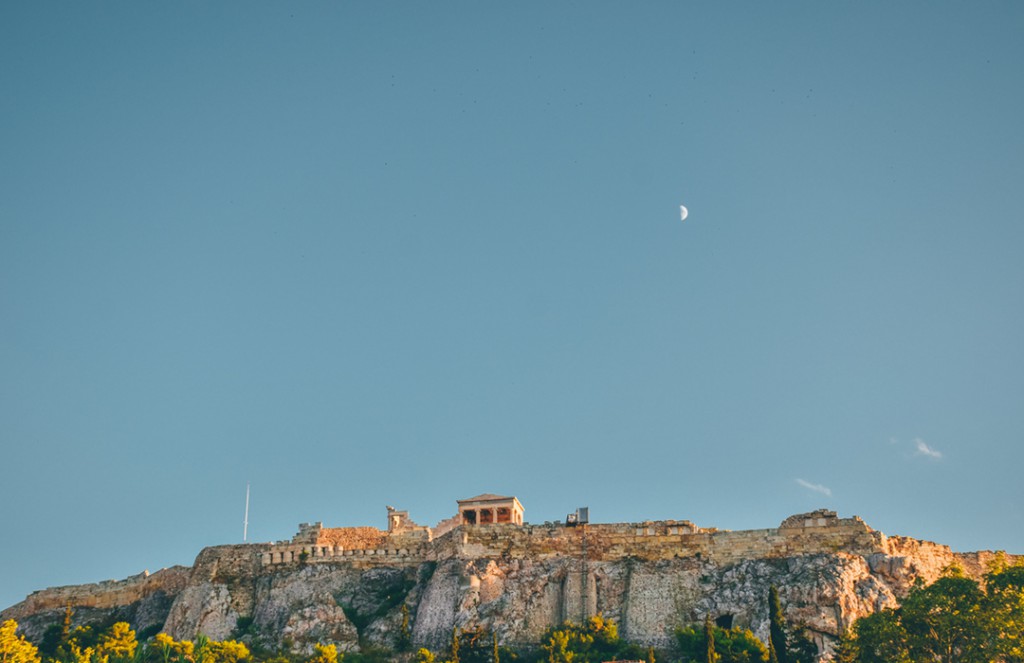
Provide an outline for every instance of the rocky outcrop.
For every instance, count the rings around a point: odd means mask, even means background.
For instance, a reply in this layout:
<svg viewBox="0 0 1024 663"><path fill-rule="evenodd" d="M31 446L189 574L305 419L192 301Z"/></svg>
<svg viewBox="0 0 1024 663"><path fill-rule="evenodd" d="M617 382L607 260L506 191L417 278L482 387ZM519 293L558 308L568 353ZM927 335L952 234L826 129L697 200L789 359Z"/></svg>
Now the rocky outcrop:
<svg viewBox="0 0 1024 663"><path fill-rule="evenodd" d="M150 574L148 570L123 580L111 580L90 584L50 588L34 592L22 602L0 612L0 622L11 618L17 621L22 632L32 639L38 641L46 627L63 620L66 608L71 605L74 609L73 625L77 625L115 620L130 621L138 630L163 625L174 599L187 587L191 571L188 567L176 566Z"/></svg>
<svg viewBox="0 0 1024 663"><path fill-rule="evenodd" d="M414 550L388 546L355 550L310 544L221 546L202 550L191 569L170 569L146 578L39 592L0 615L26 624L30 637L38 637L46 624L59 620L68 602L95 618L121 610L136 628L158 623L175 638L193 638L201 632L215 639L239 637L271 647L283 646L308 653L316 642L332 642L351 652L372 644L395 646L406 636L414 645L440 649L447 645L453 628L484 628L496 632L501 642L519 646L536 644L544 630L567 619L576 621L598 613L617 620L622 636L639 643L669 647L674 628L711 617L752 629L762 640L768 637L767 593L770 585L778 586L789 623L804 627L826 653L837 634L861 616L896 604L918 578L930 583L953 562L977 578L984 573L993 553L956 554L943 545L877 533L857 518L839 519L833 512L821 511L788 518L776 529L735 532L701 529L687 521L581 526L460 526ZM403 635L403 606L409 622Z"/></svg>

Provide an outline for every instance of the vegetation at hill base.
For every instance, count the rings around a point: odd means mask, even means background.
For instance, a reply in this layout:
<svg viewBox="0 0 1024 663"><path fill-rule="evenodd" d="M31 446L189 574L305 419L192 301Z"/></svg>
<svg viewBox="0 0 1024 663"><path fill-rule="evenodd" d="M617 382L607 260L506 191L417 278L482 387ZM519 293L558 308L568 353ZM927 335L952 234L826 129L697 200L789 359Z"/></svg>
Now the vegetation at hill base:
<svg viewBox="0 0 1024 663"><path fill-rule="evenodd" d="M1024 564L1007 566L998 558L981 583L965 576L959 567L949 567L932 585L916 584L898 608L882 610L857 620L851 629L840 638L835 660L841 663L908 663L922 661L953 663L1024 662Z"/></svg>
<svg viewBox="0 0 1024 663"><path fill-rule="evenodd" d="M317 643L311 656L301 656L284 649L272 652L258 646L251 620L239 620L236 640L214 641L200 634L194 641L175 640L163 632L136 634L126 622L71 627L73 611L69 606L61 623L50 625L37 645L17 633L17 624L11 619L0 625L0 663L359 663L602 663L608 661L636 661L676 663L811 663L819 657L815 646L799 626L792 628L785 621L778 592L773 585L766 598L769 617L769 642L762 642L748 629L717 626L708 615L703 623L676 628L673 648L659 651L620 639L616 621L597 615L580 624L568 622L548 629L533 647L517 649L499 645L497 634L482 628L454 629L445 651L411 650L409 608L403 604L400 632L395 634L395 650L363 642L359 652L340 653L335 643ZM960 568L950 567L933 584L916 583L898 608L887 608L857 620L840 638L832 655L836 663L1024 663L1024 563L1009 566L998 557L980 583L966 576Z"/></svg>

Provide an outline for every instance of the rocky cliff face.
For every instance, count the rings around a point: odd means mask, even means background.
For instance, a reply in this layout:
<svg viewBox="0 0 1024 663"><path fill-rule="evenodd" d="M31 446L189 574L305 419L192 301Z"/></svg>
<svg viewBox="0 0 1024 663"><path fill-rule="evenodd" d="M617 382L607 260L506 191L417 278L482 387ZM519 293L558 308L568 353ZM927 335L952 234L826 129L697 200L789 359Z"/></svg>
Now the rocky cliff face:
<svg viewBox="0 0 1024 663"><path fill-rule="evenodd" d="M117 615L140 629L159 624L175 638L193 638L201 632L215 639L238 637L307 652L318 642L334 642L349 652L372 643L395 647L402 633L402 605L407 609L412 645L443 649L454 627L494 630L503 644L534 645L548 626L600 613L617 621L624 638L647 645L670 646L673 628L713 616L753 630L762 640L768 637L767 593L770 585L777 585L790 624L804 626L823 651L828 651L836 635L860 616L897 603L918 577L930 583L950 564L959 563L969 575L980 577L993 553L954 554L945 546L874 532L858 519L839 519L827 511L788 518L778 529L737 532L702 530L689 523L668 522L577 527L495 525L458 528L415 549L381 548L342 551L313 544L288 557L271 545L220 546L203 550L191 569L175 568L121 582L46 590L3 612L0 617L17 619L30 637L38 638L47 624L60 621L66 604L74 605L79 622Z"/></svg>

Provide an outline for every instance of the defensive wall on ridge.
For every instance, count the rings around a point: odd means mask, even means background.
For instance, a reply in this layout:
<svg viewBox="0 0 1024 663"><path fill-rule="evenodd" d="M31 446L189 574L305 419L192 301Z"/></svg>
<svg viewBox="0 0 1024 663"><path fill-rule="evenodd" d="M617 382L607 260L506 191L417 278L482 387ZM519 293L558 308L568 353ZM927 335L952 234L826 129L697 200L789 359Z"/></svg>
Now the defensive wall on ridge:
<svg viewBox="0 0 1024 663"><path fill-rule="evenodd" d="M323 528L321 524L302 525L294 540L273 545L261 552L261 565L345 561L372 564L410 564L456 558L510 557L514 558L581 557L596 561L632 558L652 560L692 557L726 565L748 559L840 552L864 555L879 553L899 554L901 550L930 553L938 557L949 557L949 547L898 537L889 538L871 529L858 517L839 519L834 512L823 510L788 518L777 528L735 531L701 528L689 521L664 520L635 523L568 525L559 524L525 525L510 524L459 525L434 538L429 528L389 532L373 528Z"/></svg>
<svg viewBox="0 0 1024 663"><path fill-rule="evenodd" d="M160 593L175 597L191 584L219 583L238 588L248 587L252 580L272 567L306 564L344 564L363 569L382 566L403 567L448 560L568 558L589 561L697 559L724 566L755 559L788 558L803 555L842 553L863 556L873 571L890 578L922 576L929 582L947 565L958 562L971 577L980 578L998 555L1011 564L1022 557L991 552L953 553L948 546L901 536L889 537L868 527L859 517L838 518L834 512L823 510L789 517L776 528L735 531L702 528L689 521L670 520L609 524L531 524L500 523L468 526L450 518L433 529L416 525L402 512L389 511L389 531L370 527L324 528L321 523L303 524L292 540L261 544L248 543L208 547L199 553L192 567L174 567L117 581L45 589L32 593L22 602L3 611L2 618L20 620L23 616L63 610L66 605L103 609L134 604ZM239 614L251 613L252 591L232 591L232 609Z"/></svg>
<svg viewBox="0 0 1024 663"><path fill-rule="evenodd" d="M615 560L627 558L654 560L694 557L726 565L748 559L834 552L840 551L866 555L883 551L883 535L872 530L859 518L838 519L833 512L820 511L787 519L779 528L741 531L724 531L700 528L688 521L658 521L629 524L591 524L578 526L544 525L519 527L504 525L463 527L455 542L440 542L448 550L437 550L438 556L475 557L501 556L542 558L547 556L584 557L590 560Z"/></svg>
<svg viewBox="0 0 1024 663"><path fill-rule="evenodd" d="M110 580L88 584L53 587L36 591L28 595L24 601L2 612L2 618L20 620L25 616L49 611L64 610L66 606L106 609L133 604L159 592L174 596L186 586L191 571L189 567L175 566L151 574L147 571L121 580Z"/></svg>

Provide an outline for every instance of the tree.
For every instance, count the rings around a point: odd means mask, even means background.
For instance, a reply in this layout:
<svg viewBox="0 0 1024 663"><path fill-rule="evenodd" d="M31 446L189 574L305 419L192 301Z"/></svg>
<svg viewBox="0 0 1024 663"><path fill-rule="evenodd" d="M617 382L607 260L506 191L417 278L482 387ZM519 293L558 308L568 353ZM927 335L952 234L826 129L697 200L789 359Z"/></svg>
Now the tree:
<svg viewBox="0 0 1024 663"><path fill-rule="evenodd" d="M833 663L858 663L858 649L855 637L853 633L850 629L846 629L841 633L833 654Z"/></svg>
<svg viewBox="0 0 1024 663"><path fill-rule="evenodd" d="M161 663L170 663L171 661L184 662L192 659L194 654L194 644L189 640L176 641L165 633L159 633L154 636L152 646L160 655L160 659Z"/></svg>
<svg viewBox="0 0 1024 663"><path fill-rule="evenodd" d="M857 661L861 663L907 663L911 662L907 634L900 620L898 612L893 609L884 609L878 612L863 617L857 620L853 627L858 654Z"/></svg>
<svg viewBox="0 0 1024 663"><path fill-rule="evenodd" d="M72 619L74 614L70 602L67 602L61 628L61 638L62 642L66 642L70 637L72 625Z"/></svg>
<svg viewBox="0 0 1024 663"><path fill-rule="evenodd" d="M219 641L214 641L210 640L205 651L207 655L204 660L208 663L237 663L242 660L249 658L251 654L248 648L242 643L233 640ZM335 646L330 645L331 649Z"/></svg>
<svg viewBox="0 0 1024 663"><path fill-rule="evenodd" d="M982 592L976 580L963 576L961 571L952 569L929 586L925 587L917 586L910 591L900 608L901 622L908 635L908 644L912 658L916 660L932 660L944 663L985 663L990 660L985 650L985 625L981 610Z"/></svg>
<svg viewBox="0 0 1024 663"><path fill-rule="evenodd" d="M138 645L135 632L127 622L116 622L107 630L102 633L96 647L96 653L102 660L111 657L115 659L131 659L135 654Z"/></svg>
<svg viewBox="0 0 1024 663"><path fill-rule="evenodd" d="M711 620L710 615L706 615L703 630L705 650L704 663L717 663L717 658L715 651L715 644L713 626Z"/></svg>
<svg viewBox="0 0 1024 663"><path fill-rule="evenodd" d="M315 655L310 659L309 663L339 663L339 654L336 645L332 644L325 645L321 644L317 644L315 647Z"/></svg>
<svg viewBox="0 0 1024 663"><path fill-rule="evenodd" d="M473 629L461 629L458 635L458 655L461 663L493 663L496 647L496 637L481 626Z"/></svg>
<svg viewBox="0 0 1024 663"><path fill-rule="evenodd" d="M770 651L774 651L774 659L780 663L789 663L786 644L785 621L777 589L774 584L769 587L768 605L770 628Z"/></svg>
<svg viewBox="0 0 1024 663"><path fill-rule="evenodd" d="M398 639L398 647L400 651L408 651L411 645L410 615L408 607L404 602L400 610L402 619L401 621Z"/></svg>
<svg viewBox="0 0 1024 663"><path fill-rule="evenodd" d="M768 661L769 653L762 642L749 630L737 627L726 629L712 625L715 653L718 663L764 663ZM675 630L676 641L685 661L706 661L705 636L702 629L695 625Z"/></svg>
<svg viewBox="0 0 1024 663"><path fill-rule="evenodd" d="M8 620L0 624L0 663L41 663L37 648L23 637L17 634L18 623L13 620Z"/></svg>
<svg viewBox="0 0 1024 663"><path fill-rule="evenodd" d="M550 633L547 641L542 647L548 654L548 663L572 663L576 653L571 650L569 645L571 636L570 632L566 630L557 630Z"/></svg>
<svg viewBox="0 0 1024 663"><path fill-rule="evenodd" d="M987 647L991 655L1003 657L1007 661L1024 661L1024 563L1019 562L1013 566L1005 566L1005 554L1002 559L1003 564L997 565L985 576L985 596L982 601L986 630L989 635Z"/></svg>
<svg viewBox="0 0 1024 663"><path fill-rule="evenodd" d="M815 663L817 660L818 649L805 628L800 627L788 634L786 647L787 653L790 663Z"/></svg>
<svg viewBox="0 0 1024 663"><path fill-rule="evenodd" d="M645 649L624 642L619 638L617 625L614 621L599 615L590 618L582 627L567 621L560 626L548 629L542 640L542 647L548 654L549 663L569 663L574 660L586 663L614 660L621 658L640 659L644 654Z"/></svg>
<svg viewBox="0 0 1024 663"><path fill-rule="evenodd" d="M192 660L196 663L214 663L210 659L210 640L205 634L199 634L194 643Z"/></svg>

